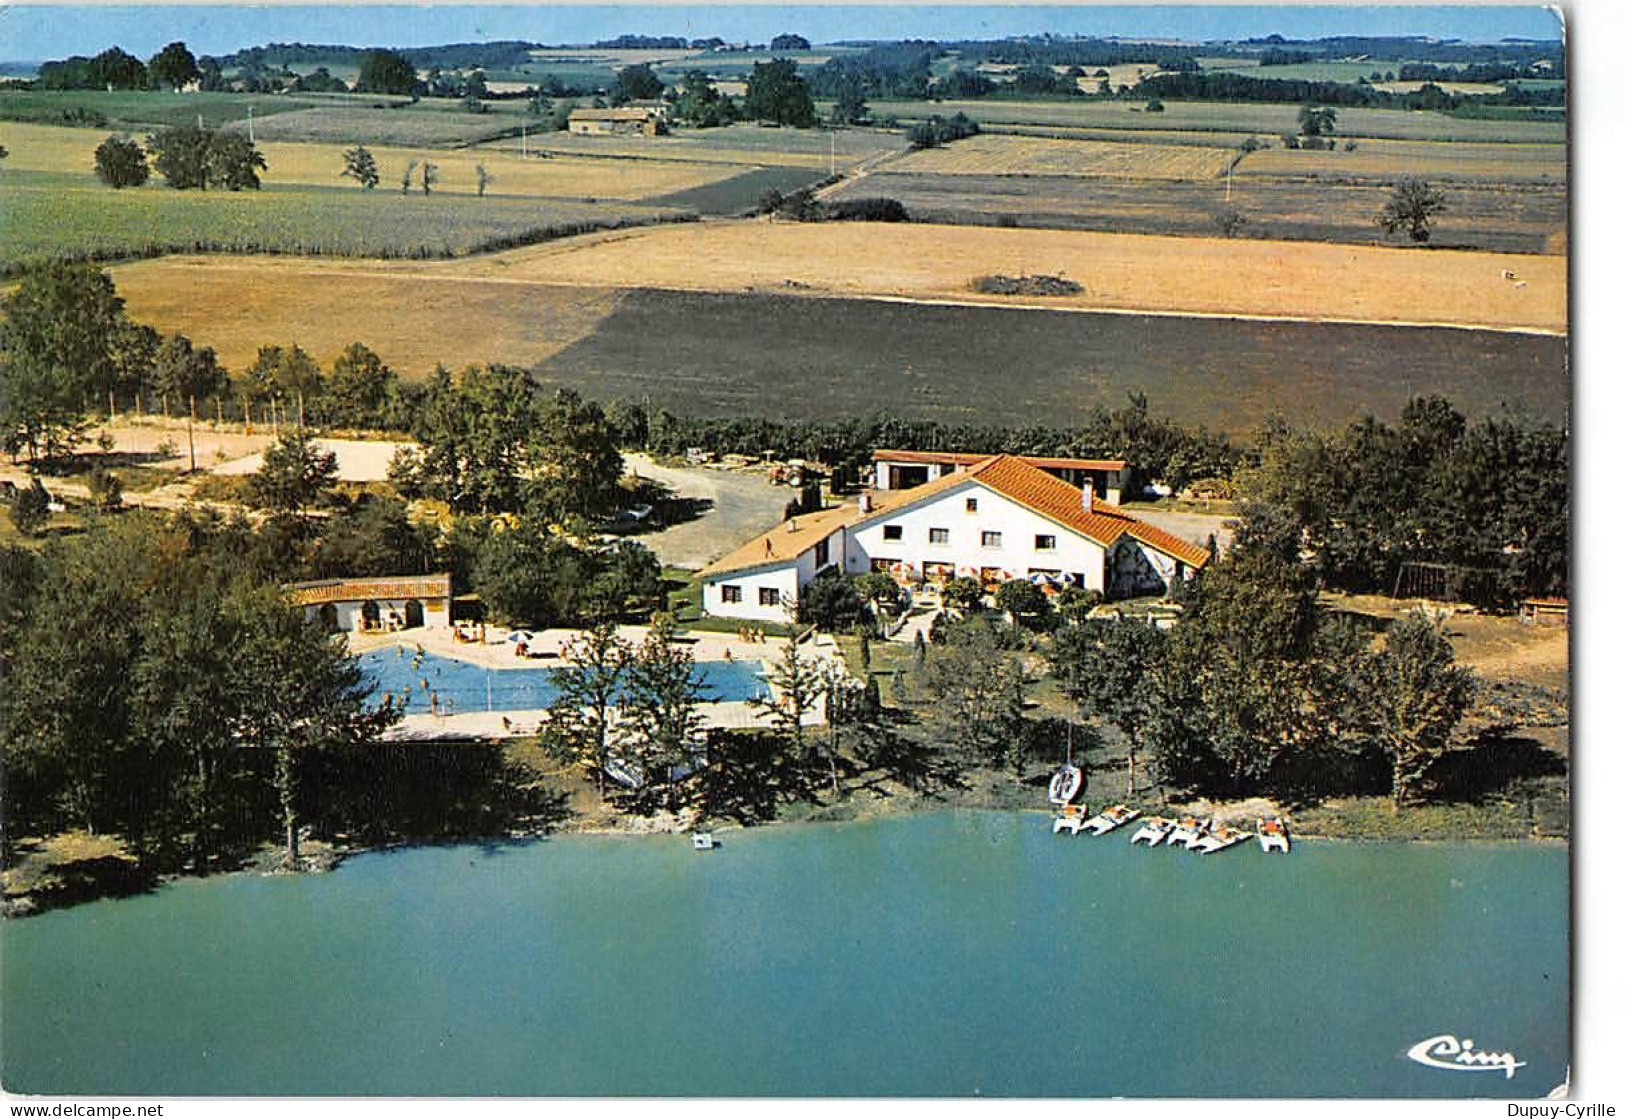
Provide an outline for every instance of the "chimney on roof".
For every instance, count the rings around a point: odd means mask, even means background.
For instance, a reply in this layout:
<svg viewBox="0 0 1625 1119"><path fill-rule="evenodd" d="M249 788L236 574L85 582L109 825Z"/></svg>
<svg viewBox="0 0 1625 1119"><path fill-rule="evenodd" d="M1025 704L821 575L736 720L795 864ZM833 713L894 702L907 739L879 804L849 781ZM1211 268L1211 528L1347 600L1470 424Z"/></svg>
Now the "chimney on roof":
<svg viewBox="0 0 1625 1119"><path fill-rule="evenodd" d="M872 500L872 496L869 492L865 491L859 494L858 499L858 507L860 512L866 514L872 511L873 505Z"/></svg>
<svg viewBox="0 0 1625 1119"><path fill-rule="evenodd" d="M1094 498L1093 481L1086 477L1081 484L1081 509L1086 514L1093 513Z"/></svg>

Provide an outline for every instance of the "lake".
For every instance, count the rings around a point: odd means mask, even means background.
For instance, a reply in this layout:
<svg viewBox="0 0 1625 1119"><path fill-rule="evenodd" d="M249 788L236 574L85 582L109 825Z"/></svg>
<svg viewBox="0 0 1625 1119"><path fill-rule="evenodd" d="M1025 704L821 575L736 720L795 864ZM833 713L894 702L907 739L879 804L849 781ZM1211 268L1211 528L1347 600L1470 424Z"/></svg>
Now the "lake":
<svg viewBox="0 0 1625 1119"><path fill-rule="evenodd" d="M230 876L172 883L154 893L4 922L0 1038L5 1086L13 1092L83 1094L1311 1096L1542 1097L1563 1078L1568 1059L1568 848L1560 845L1299 842L1290 856L1265 855L1252 845L1211 856L1129 846L1127 836L1051 836L1045 814L939 812L862 822L723 831L717 851L694 852L685 837L574 836L502 845L457 844L361 854L325 877ZM1406 1059L1412 1045L1445 1033L1517 1057L1517 1072L1440 1070Z"/></svg>

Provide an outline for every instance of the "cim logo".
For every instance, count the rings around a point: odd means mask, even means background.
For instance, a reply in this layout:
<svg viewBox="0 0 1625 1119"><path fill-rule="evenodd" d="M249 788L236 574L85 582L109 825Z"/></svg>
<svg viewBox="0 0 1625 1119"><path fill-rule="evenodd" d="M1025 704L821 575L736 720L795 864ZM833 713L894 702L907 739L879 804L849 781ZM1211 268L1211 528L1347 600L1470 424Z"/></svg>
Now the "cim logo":
<svg viewBox="0 0 1625 1119"><path fill-rule="evenodd" d="M1412 1046L1407 1053L1409 1059L1426 1067L1459 1072L1488 1072L1503 1071L1507 1079L1512 1079L1516 1069L1525 1067L1525 1062L1519 1062L1511 1052L1495 1052L1476 1049L1474 1040L1470 1038L1458 1040L1454 1035L1444 1034L1427 1039Z"/></svg>

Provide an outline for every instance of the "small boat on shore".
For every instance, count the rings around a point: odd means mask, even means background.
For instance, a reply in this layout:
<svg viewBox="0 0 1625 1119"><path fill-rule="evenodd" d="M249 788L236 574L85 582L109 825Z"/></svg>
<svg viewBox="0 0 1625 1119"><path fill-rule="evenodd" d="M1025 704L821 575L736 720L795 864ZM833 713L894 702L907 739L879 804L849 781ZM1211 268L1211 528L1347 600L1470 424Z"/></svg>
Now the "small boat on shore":
<svg viewBox="0 0 1625 1119"><path fill-rule="evenodd" d="M1285 819L1280 816L1271 819L1258 821L1257 839L1262 850L1266 852L1276 851L1282 853L1290 853L1290 839Z"/></svg>
<svg viewBox="0 0 1625 1119"><path fill-rule="evenodd" d="M1063 831L1067 831L1076 836L1083 827L1087 814L1087 806L1066 805L1054 819L1052 827L1052 834L1059 834Z"/></svg>
<svg viewBox="0 0 1625 1119"><path fill-rule="evenodd" d="M1139 816L1140 811L1119 803L1090 818L1083 826L1096 835L1103 835L1126 824Z"/></svg>
<svg viewBox="0 0 1625 1119"><path fill-rule="evenodd" d="M1050 803L1058 805L1068 805L1081 789L1083 780L1083 770L1069 762L1056 771L1050 782L1048 795Z"/></svg>
<svg viewBox="0 0 1625 1119"><path fill-rule="evenodd" d="M1186 843L1187 849L1202 854L1211 854L1243 842L1250 834L1230 828L1224 825L1215 825L1197 839Z"/></svg>
<svg viewBox="0 0 1625 1119"><path fill-rule="evenodd" d="M1145 819L1141 826L1131 838L1131 845L1145 841L1149 847L1154 847L1167 838L1173 827L1174 821L1163 817L1150 817Z"/></svg>
<svg viewBox="0 0 1625 1119"><path fill-rule="evenodd" d="M703 833L695 833L692 838L693 848L697 851L706 851L713 850L716 845L713 835L707 831Z"/></svg>
<svg viewBox="0 0 1625 1119"><path fill-rule="evenodd" d="M1194 816L1188 816L1179 819L1173 828L1168 840L1169 846L1184 845L1188 848L1191 844L1205 835L1209 826Z"/></svg>

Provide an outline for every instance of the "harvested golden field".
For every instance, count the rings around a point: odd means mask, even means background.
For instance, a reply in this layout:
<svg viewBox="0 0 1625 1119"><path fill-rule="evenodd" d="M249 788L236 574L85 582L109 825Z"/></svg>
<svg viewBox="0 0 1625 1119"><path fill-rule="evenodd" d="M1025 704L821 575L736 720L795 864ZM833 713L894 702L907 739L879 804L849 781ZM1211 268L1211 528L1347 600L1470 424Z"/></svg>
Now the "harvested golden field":
<svg viewBox="0 0 1625 1119"><path fill-rule="evenodd" d="M530 278L607 287L645 286L697 290L801 290L844 295L880 295L999 303L1011 300L971 292L974 278L992 273L1063 275L1084 285L1083 295L1036 301L1044 306L1386 322L1452 323L1561 332L1566 330L1566 260L1556 257L1320 244L916 224L743 222L619 230L451 264L463 274ZM1523 287L1502 278L1502 270L1512 270Z"/></svg>
<svg viewBox="0 0 1625 1119"><path fill-rule="evenodd" d="M888 298L926 302L1385 323L1447 324L1566 333L1566 264L1562 258L1330 245L906 224L830 223L802 224L749 221L615 231L480 257L444 262L374 262L303 258L176 257L118 267L113 274L133 316L166 331L179 330L220 350L228 364L241 365L261 343L295 340L324 356L357 339L376 347L404 370L423 371L436 361L501 360L532 362L580 338L614 302L609 292L634 288ZM994 273L1066 275L1086 288L1079 296L1040 299L985 296L970 290L975 277Z"/></svg>
<svg viewBox="0 0 1625 1119"><path fill-rule="evenodd" d="M254 360L260 345L298 343L325 365L352 341L365 342L401 373L414 377L426 376L438 361L454 367L473 362L533 363L589 335L601 319L614 311L618 294L604 289L507 283L474 278L426 265L392 274L376 271L384 266L367 262L304 258L173 257L125 265L110 270L130 316L166 333L183 332L199 344L212 346L229 369L239 371Z"/></svg>
<svg viewBox="0 0 1625 1119"><path fill-rule="evenodd" d="M1388 180L1407 175L1433 179L1484 182L1565 182L1567 177L1566 146L1559 144L1541 144L1360 140L1355 150L1319 151L1289 150L1275 146L1247 155L1236 168L1237 176L1299 176Z"/></svg>
<svg viewBox="0 0 1625 1119"><path fill-rule="evenodd" d="M421 163L429 159L437 168L436 192L473 195L477 190L476 166L483 164L491 176L489 194L556 198L636 200L702 186L733 174L738 169L690 162L590 158L575 156L521 159L518 153L487 149L441 150L370 145L382 179L378 191L399 190L400 180L409 163L418 163L414 191L421 192ZM19 124L0 125L0 140L11 150L6 169L78 173L90 176L94 174L94 151L107 134L99 130ZM268 163L262 179L266 185L304 185L361 188L341 176L347 144L263 142L258 145Z"/></svg>
<svg viewBox="0 0 1625 1119"><path fill-rule="evenodd" d="M970 175L1058 175L1188 181L1214 178L1223 174L1236 151L1212 147L1084 141L1009 135L979 134L945 146L914 152L890 164L889 169L901 172Z"/></svg>

